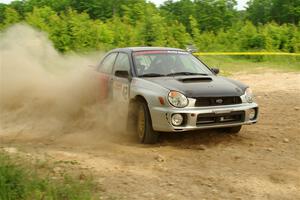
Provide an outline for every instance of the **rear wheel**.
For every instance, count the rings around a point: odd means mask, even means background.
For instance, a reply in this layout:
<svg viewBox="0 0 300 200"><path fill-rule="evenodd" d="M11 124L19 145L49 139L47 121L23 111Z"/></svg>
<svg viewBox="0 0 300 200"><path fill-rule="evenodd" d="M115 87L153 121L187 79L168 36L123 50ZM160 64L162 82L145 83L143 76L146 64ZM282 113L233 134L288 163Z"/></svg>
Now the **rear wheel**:
<svg viewBox="0 0 300 200"><path fill-rule="evenodd" d="M227 133L234 134L238 134L240 131L242 127L243 126L236 126L234 127L229 127L224 129Z"/></svg>
<svg viewBox="0 0 300 200"><path fill-rule="evenodd" d="M147 104L143 102L139 102L138 104L137 115L136 129L139 139L141 143L149 144L153 144L157 142L158 140L158 133L154 131L152 127L152 123L150 113Z"/></svg>

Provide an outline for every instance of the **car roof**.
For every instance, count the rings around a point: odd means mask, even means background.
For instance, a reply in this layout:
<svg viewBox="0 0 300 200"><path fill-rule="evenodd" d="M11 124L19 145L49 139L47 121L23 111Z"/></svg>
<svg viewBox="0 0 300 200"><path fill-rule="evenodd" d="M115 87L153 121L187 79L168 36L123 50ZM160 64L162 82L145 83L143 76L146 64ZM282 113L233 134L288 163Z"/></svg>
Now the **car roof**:
<svg viewBox="0 0 300 200"><path fill-rule="evenodd" d="M128 52L128 53L130 52L145 51L157 50L174 51L185 51L185 50L177 48L161 47L128 47L124 48L120 48L114 49L110 52Z"/></svg>

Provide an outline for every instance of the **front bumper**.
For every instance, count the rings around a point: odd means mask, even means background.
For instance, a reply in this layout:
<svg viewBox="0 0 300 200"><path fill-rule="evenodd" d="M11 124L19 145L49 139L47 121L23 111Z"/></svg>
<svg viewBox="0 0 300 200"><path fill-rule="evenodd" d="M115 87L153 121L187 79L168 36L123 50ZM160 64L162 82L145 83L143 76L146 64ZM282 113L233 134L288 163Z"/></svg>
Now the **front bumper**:
<svg viewBox="0 0 300 200"><path fill-rule="evenodd" d="M256 123L258 119L258 105L255 103L242 103L242 104L208 107L189 107L183 108L161 107L149 107L150 110L153 128L155 131L166 132L178 132L194 130L203 129L213 128L230 127L242 125L247 125ZM199 123L199 117L204 116L216 116L224 118L222 115L226 116L232 113L243 113L242 119L237 121L230 121L226 122L226 121L204 124ZM171 120L171 116L177 113L183 114L185 120L182 126L176 126L172 125ZM249 113L250 109L256 109L256 114L254 119L249 119Z"/></svg>

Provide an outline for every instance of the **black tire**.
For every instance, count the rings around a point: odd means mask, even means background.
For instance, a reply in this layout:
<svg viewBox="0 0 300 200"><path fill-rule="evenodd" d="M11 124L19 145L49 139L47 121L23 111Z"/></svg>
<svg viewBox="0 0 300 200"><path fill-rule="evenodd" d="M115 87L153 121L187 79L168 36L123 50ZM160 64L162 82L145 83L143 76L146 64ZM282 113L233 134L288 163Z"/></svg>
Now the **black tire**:
<svg viewBox="0 0 300 200"><path fill-rule="evenodd" d="M241 124L240 126L230 127L224 129L227 133L234 134L238 134L240 131L242 127Z"/></svg>
<svg viewBox="0 0 300 200"><path fill-rule="evenodd" d="M140 142L146 144L153 144L157 142L159 134L153 130L152 126L152 122L149 110L147 104L144 102L138 102L137 109L136 131Z"/></svg>

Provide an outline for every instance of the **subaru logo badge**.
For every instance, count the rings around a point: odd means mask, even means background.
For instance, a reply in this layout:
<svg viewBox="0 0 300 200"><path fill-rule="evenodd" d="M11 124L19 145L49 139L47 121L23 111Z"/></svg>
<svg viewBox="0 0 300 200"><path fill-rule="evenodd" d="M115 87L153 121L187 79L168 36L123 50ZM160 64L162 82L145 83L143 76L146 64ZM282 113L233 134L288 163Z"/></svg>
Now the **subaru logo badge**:
<svg viewBox="0 0 300 200"><path fill-rule="evenodd" d="M223 99L218 99L217 98L216 103L221 104L223 103Z"/></svg>

